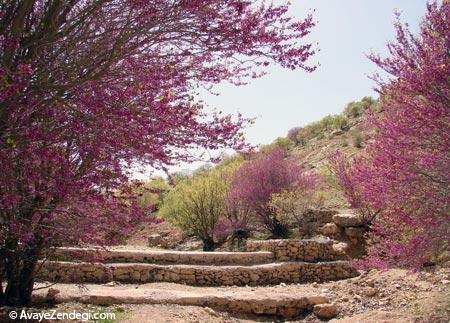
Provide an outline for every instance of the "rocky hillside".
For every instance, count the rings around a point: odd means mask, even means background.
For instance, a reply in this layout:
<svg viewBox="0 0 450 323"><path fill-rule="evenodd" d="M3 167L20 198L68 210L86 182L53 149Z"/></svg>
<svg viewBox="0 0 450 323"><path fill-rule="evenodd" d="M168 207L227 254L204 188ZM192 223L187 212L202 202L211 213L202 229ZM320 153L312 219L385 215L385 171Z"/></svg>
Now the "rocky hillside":
<svg viewBox="0 0 450 323"><path fill-rule="evenodd" d="M334 180L330 175L330 171L328 167L329 158L339 151L350 158L359 154L364 153L364 149L367 145L370 132L366 125L367 116L369 112L379 113L380 109L378 101L369 97L365 97L357 102L350 102L341 114L327 116L318 121L314 122L303 127L297 127L290 130L286 137L277 138L272 144L261 147L261 151L265 151L277 146L288 150L290 157L296 160L308 169L312 169L321 174L325 179L323 189L325 196L325 207L330 208L347 208L348 206Z"/></svg>
<svg viewBox="0 0 450 323"><path fill-rule="evenodd" d="M359 102L349 102L341 114L327 116L318 121L314 122L303 127L297 127L290 129L286 137L277 138L271 145L261 147L262 150L270 148L272 146L277 145L289 150L292 156L297 159L308 168L315 169L320 169L327 165L327 159L338 150L350 157L360 153L364 150L369 133L365 126L365 121L369 112L379 112L379 106L378 101L368 97L364 97Z"/></svg>

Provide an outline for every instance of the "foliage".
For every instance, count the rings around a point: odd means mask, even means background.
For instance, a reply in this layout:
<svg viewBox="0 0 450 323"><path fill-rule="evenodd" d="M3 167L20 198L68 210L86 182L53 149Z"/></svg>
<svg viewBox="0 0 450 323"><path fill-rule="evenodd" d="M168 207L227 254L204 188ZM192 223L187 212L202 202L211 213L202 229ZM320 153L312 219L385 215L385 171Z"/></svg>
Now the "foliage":
<svg viewBox="0 0 450 323"><path fill-rule="evenodd" d="M296 145L298 145L302 143L298 141L298 136L302 129L301 127L294 127L288 131L287 138L288 138Z"/></svg>
<svg viewBox="0 0 450 323"><path fill-rule="evenodd" d="M264 145L260 147L260 151L264 153L267 153L275 149L281 149L287 152L287 151L291 150L294 146L295 145L293 141L286 137L278 137L275 141L268 145Z"/></svg>
<svg viewBox="0 0 450 323"><path fill-rule="evenodd" d="M139 185L134 188L134 192L138 194L137 202L138 206L142 209L147 211L147 214L152 213L158 210L162 203L165 194L170 188L165 179L161 177L158 177L154 179L141 185Z"/></svg>
<svg viewBox="0 0 450 323"><path fill-rule="evenodd" d="M320 139L324 138L326 132L329 132L335 130L348 130L350 120L361 116L368 111L373 112L380 112L380 108L378 100L376 100L370 97L364 97L358 102L352 102L347 105L343 113L336 115L330 115L326 116L320 120L309 124L304 127L295 127L289 130L287 137L293 142L295 146L304 146L311 140L315 138ZM362 141L365 138L361 137Z"/></svg>
<svg viewBox="0 0 450 323"><path fill-rule="evenodd" d="M279 222L293 224L302 232L306 233L306 238L310 238L313 232L311 224L315 219L310 217L311 212L308 211L320 208L323 204L323 196L311 185L302 189L298 189L294 191L284 191L280 193L272 194L270 206L273 211L280 220Z"/></svg>
<svg viewBox="0 0 450 323"><path fill-rule="evenodd" d="M411 33L406 26L397 21L396 26L396 41L388 44L390 55L387 59L374 54L368 57L393 78L385 81L375 75L380 94L383 113L370 119L370 125L377 130L372 143L367 150L367 156L358 157L351 162L335 157L335 171L339 178L352 206L377 217L373 222L372 240L378 242L371 247L367 264L381 267L396 266L417 268L433 260L438 253L449 249L450 243L450 200L449 196L450 178L450 130L449 92L450 58L448 51L450 40L450 1L444 1L440 4L434 2L428 5L426 15L420 26L420 33L416 36Z"/></svg>
<svg viewBox="0 0 450 323"><path fill-rule="evenodd" d="M192 160L188 150L199 146L208 149L231 147L238 149L244 146L240 130L247 120L217 113L208 115L196 100L194 90L200 86L208 88L224 80L240 85L249 79L263 75L268 65L275 63L290 69L314 70L314 66L307 66L306 62L314 52L311 45L300 42L314 25L311 15L299 22L288 17L288 6L280 6L251 1L207 0L178 1L102 0L69 1L31 0L4 1L0 2L0 164L2 171L0 175L0 254L0 282L6 274L7 289L0 288L0 304L29 305L37 260L45 249L67 243L88 244L112 243L105 238L116 237L121 229L127 230L139 220L140 211L116 199L132 193L128 181L132 168L140 164L163 169L176 162Z"/></svg>
<svg viewBox="0 0 450 323"><path fill-rule="evenodd" d="M218 167L209 171L202 170L193 175L178 182L175 188L168 193L165 198L159 213L161 217L176 226L180 228L189 235L195 236L199 238L204 242L204 251L209 251L214 249L214 242L213 238L214 230L220 218L226 214L226 205L225 200L229 187L227 177L240 163L233 163L222 167Z"/></svg>
<svg viewBox="0 0 450 323"><path fill-rule="evenodd" d="M231 182L231 189L228 198L238 209L242 209L258 219L269 232L276 238L286 238L288 235L288 228L274 212L270 206L270 202L273 194L280 193L286 190L294 190L298 189L303 190L311 188L314 183L314 176L308 173L294 161L286 158L286 152L280 149L275 149L267 153L260 154L254 159L247 161L233 174Z"/></svg>
<svg viewBox="0 0 450 323"><path fill-rule="evenodd" d="M353 146L357 148L361 148L365 138L361 131L358 129L352 129L349 133L352 139Z"/></svg>
<svg viewBox="0 0 450 323"><path fill-rule="evenodd" d="M376 111L377 107L378 101L370 97L364 97L358 102L350 102L346 107L343 114L349 118L356 118L361 116L367 111Z"/></svg>

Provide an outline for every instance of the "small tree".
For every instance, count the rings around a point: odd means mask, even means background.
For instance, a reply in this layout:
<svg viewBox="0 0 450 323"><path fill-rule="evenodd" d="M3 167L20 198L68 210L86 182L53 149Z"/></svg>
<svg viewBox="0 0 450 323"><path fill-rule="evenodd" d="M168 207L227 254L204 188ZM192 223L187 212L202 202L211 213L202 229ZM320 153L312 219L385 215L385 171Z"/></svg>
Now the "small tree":
<svg viewBox="0 0 450 323"><path fill-rule="evenodd" d="M364 212L374 218L372 235L373 241L377 241L369 251L369 265L386 266L420 267L442 251L449 250L450 242L450 200L449 196L450 178L450 133L449 129L450 115L449 102L450 84L449 80L450 66L449 46L450 42L450 1L445 0L440 4L435 2L428 5L426 15L420 26L419 36L414 36L399 20L396 24L396 41L388 44L390 57L382 58L375 54L368 57L393 78L385 81L375 76L381 96L382 113L371 117L368 124L376 130L366 155L349 162L342 159L335 164L335 171L340 179L352 206Z"/></svg>
<svg viewBox="0 0 450 323"><path fill-rule="evenodd" d="M294 191L284 191L280 193L273 194L270 203L270 207L282 223L293 223L298 229L300 233L304 233L309 238L313 234L314 212L309 212L320 207L323 205L323 198L321 194L314 189L315 178L311 177L311 182L302 189L298 188Z"/></svg>
<svg viewBox="0 0 450 323"><path fill-rule="evenodd" d="M287 225L277 215L270 206L270 202L273 194L282 192L286 190L294 190L300 187L310 187L312 184L311 175L306 174L305 170L293 161L286 158L286 152L280 149L274 149L265 154L260 154L254 159L246 162L233 174L230 193L227 198L238 206L248 209L251 214L256 217L271 234L273 238L287 238L289 233Z"/></svg>
<svg viewBox="0 0 450 323"><path fill-rule="evenodd" d="M209 251L214 250L215 246L214 239L214 230L219 220L226 212L225 198L228 190L227 174L235 168L234 163L223 168L214 169L209 171L203 171L191 177L183 179L177 183L176 187L171 191L167 195L160 210L159 215L169 222L179 227L189 235L195 236L201 239L203 243L203 251Z"/></svg>

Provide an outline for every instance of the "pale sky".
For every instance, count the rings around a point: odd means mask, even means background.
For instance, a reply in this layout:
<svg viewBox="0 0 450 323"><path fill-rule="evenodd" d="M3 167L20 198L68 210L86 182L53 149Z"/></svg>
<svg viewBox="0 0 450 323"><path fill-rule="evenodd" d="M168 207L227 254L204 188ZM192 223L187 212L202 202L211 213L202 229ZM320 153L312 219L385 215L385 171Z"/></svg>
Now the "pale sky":
<svg viewBox="0 0 450 323"><path fill-rule="evenodd" d="M247 117L256 117L256 123L245 131L248 142L254 145L270 143L279 136L285 136L291 127L306 125L327 115L340 113L348 102L358 100L367 95L375 97L374 82L367 77L377 70L376 66L366 58L365 54L371 51L386 55L386 41L394 39L395 34L393 26L395 10L401 11L403 21L408 22L414 32L418 30L418 24L425 12L426 0L291 0L290 12L292 16L301 18L306 16L310 9L315 9L314 17L317 24L306 40L317 44L321 51L311 58L312 63L319 62L321 66L313 73L307 73L301 70L292 71L273 66L269 69L269 74L260 79L252 80L250 84L239 87L222 83L213 89L221 95L215 96L203 91L200 97L211 109L216 109L233 114L240 112ZM197 168L201 163L173 166L172 171ZM148 175L140 174L138 178L147 178ZM275 3L284 3L284 0L274 0Z"/></svg>
<svg viewBox="0 0 450 323"><path fill-rule="evenodd" d="M420 19L425 12L426 0L291 0L290 14L296 17L304 17L310 8L315 8L314 18L318 22L308 38L312 42L319 43L320 52L313 56L311 62L320 62L321 66L314 73L307 73L301 70L291 71L274 66L270 68L269 74L260 79L252 80L250 84L239 87L223 84L216 87L215 91L220 92L219 97L204 93L200 96L209 106L228 113L241 112L244 116L257 117L256 123L245 131L249 142L253 144L266 144L281 136L285 136L290 128L304 125L330 114L340 113L348 102L358 100L367 95L377 96L373 90L374 84L367 76L376 71L376 66L366 58L365 54L372 50L381 54L386 53L386 41L394 39L393 21L395 8L400 11L404 20L410 24L412 29L416 32ZM284 3L279 0L274 3Z"/></svg>

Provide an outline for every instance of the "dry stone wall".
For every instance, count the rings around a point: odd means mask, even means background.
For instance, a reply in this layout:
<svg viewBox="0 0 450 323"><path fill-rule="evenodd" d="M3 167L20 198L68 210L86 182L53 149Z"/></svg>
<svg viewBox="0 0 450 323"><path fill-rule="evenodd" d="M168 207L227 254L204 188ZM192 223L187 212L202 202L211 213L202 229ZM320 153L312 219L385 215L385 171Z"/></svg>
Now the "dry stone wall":
<svg viewBox="0 0 450 323"><path fill-rule="evenodd" d="M86 262L90 262L94 261L110 263L144 263L167 264L184 264L207 265L214 265L218 266L225 265L253 265L274 262L273 253L268 251L248 252L212 252L190 251L178 251L156 250L145 251L135 250L112 250L96 249L64 248L58 248L52 256L51 260L70 261L74 261L78 260Z"/></svg>
<svg viewBox="0 0 450 323"><path fill-rule="evenodd" d="M248 252L263 251L269 251L273 253L275 261L304 261L309 262L330 261L344 259L343 253L336 251L333 247L332 241L307 239L308 240L288 239L286 240L263 240L247 241L246 249Z"/></svg>
<svg viewBox="0 0 450 323"><path fill-rule="evenodd" d="M86 263L77 263L53 261L46 261L37 275L40 280L56 281L64 283L106 283L112 281L127 283L170 282L202 286L241 285L266 285L283 283L295 283L343 279L356 276L357 272L345 261L334 261L314 263L304 262L295 262L277 263L249 266L211 266L177 265L135 264L126 263L116 264Z"/></svg>

